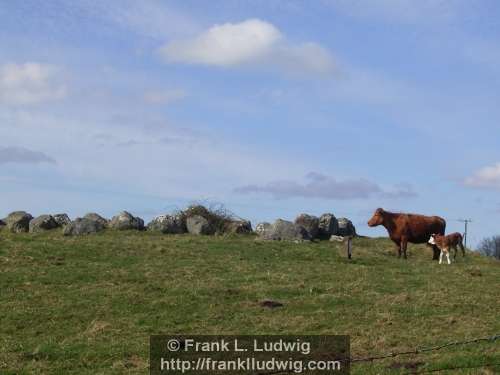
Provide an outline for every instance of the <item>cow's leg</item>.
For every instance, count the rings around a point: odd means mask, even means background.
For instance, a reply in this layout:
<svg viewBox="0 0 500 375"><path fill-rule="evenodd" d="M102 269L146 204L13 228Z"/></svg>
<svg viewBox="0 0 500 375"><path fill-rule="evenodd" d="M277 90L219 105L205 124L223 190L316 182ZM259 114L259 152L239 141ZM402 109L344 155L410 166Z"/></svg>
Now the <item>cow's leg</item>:
<svg viewBox="0 0 500 375"><path fill-rule="evenodd" d="M408 242L406 238L404 236L401 240L401 249L403 253L404 257L404 259L407 259L407 244ZM401 256L401 251L400 254Z"/></svg>
<svg viewBox="0 0 500 375"><path fill-rule="evenodd" d="M432 260L438 260L440 255L440 250L435 244L433 245L432 246L433 252L433 256Z"/></svg>
<svg viewBox="0 0 500 375"><path fill-rule="evenodd" d="M449 250L449 248L447 252L446 250L446 255L448 264L451 264Z"/></svg>
<svg viewBox="0 0 500 375"><path fill-rule="evenodd" d="M398 253L398 257L401 257L401 242L397 240L392 239L394 240L392 240L396 246Z"/></svg>
<svg viewBox="0 0 500 375"><path fill-rule="evenodd" d="M458 248L457 250L457 245L455 245L454 247L453 245L454 251L454 261L456 259Z"/></svg>
<svg viewBox="0 0 500 375"><path fill-rule="evenodd" d="M439 264L442 264L443 251L441 250L439 257Z"/></svg>

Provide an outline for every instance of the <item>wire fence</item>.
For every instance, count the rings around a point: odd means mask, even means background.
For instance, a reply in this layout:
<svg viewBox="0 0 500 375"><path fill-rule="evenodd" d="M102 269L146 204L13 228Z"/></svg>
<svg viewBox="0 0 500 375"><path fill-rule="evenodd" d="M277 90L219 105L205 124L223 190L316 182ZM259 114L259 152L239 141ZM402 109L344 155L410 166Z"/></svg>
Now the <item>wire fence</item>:
<svg viewBox="0 0 500 375"><path fill-rule="evenodd" d="M423 347L401 352L395 352L382 355L360 358L350 358L346 360L352 363L363 362L368 362L405 355L420 354L428 352L440 350L449 347L453 346L464 345L482 342L494 342L500 339L500 334L497 334L490 337L485 337L472 339L464 341L455 341L440 345L431 347Z"/></svg>
<svg viewBox="0 0 500 375"><path fill-rule="evenodd" d="M372 362L385 359L399 357L397 356L416 355L437 351L454 346L468 345L482 343L493 343L500 340L500 334L496 334L492 336L476 338L462 341L454 341L439 345L427 347L422 347L411 350L390 353L379 355L355 358L351 357L350 358L336 359L338 361L353 364L365 362ZM448 367L432 369L425 369L421 370L413 369L406 374L419 374L466 369L474 369L500 366L500 362L496 363L486 363L475 365L452 366ZM293 371L276 371L278 372L265 373L265 375L275 375L289 373Z"/></svg>

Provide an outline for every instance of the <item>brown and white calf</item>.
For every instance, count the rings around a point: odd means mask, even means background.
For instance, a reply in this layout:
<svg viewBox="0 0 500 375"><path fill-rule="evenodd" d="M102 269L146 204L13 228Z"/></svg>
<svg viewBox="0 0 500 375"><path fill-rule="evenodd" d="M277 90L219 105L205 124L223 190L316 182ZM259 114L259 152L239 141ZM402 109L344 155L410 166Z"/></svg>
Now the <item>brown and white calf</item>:
<svg viewBox="0 0 500 375"><path fill-rule="evenodd" d="M443 254L446 255L448 264L452 263L450 262L449 253L451 248L455 249L454 256L455 260L457 253L457 245L461 248L463 256L465 256L465 250L463 244L463 238L461 234L457 232L448 235L432 234L428 242L433 245L436 245L441 251L439 259L439 264L443 263L442 262Z"/></svg>

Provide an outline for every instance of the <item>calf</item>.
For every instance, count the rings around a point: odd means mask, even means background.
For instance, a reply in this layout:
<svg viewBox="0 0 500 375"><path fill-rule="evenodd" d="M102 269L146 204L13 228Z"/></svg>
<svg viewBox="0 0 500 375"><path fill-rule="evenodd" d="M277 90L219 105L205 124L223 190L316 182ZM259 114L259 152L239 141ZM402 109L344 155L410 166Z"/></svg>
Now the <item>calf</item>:
<svg viewBox="0 0 500 375"><path fill-rule="evenodd" d="M462 241L462 235L457 232L448 235L432 234L428 242L433 245L436 245L441 251L439 259L439 264L442 264L442 258L444 253L447 258L448 264L450 264L449 252L451 247L455 250L454 255L455 260L457 253L457 246L460 246L463 256L465 256L465 250Z"/></svg>

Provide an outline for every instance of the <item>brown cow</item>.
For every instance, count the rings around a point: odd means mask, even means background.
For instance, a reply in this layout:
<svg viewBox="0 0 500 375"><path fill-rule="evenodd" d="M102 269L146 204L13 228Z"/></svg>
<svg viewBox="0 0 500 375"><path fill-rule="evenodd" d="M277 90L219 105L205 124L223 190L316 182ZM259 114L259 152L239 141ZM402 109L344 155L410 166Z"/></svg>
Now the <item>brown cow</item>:
<svg viewBox="0 0 500 375"><path fill-rule="evenodd" d="M457 250L457 246L461 248L463 256L465 256L465 250L463 244L463 236L457 232L444 236L439 234L432 234L428 242L433 245L435 245L441 250L440 259L439 263L441 264L443 253L445 254L448 260L448 264L450 264L449 257L449 252L452 247L455 251L454 252L454 259L456 259L458 248Z"/></svg>
<svg viewBox="0 0 500 375"><path fill-rule="evenodd" d="M398 247L398 254L401 258L401 253L404 252L404 258L407 259L407 243L427 243L432 234L445 234L446 221L442 218L437 216L426 216L414 214L397 213L393 213L386 211L379 207L375 212L372 218L367 223L371 227L382 225L387 229L390 238ZM433 244L433 260L439 259L440 250Z"/></svg>

